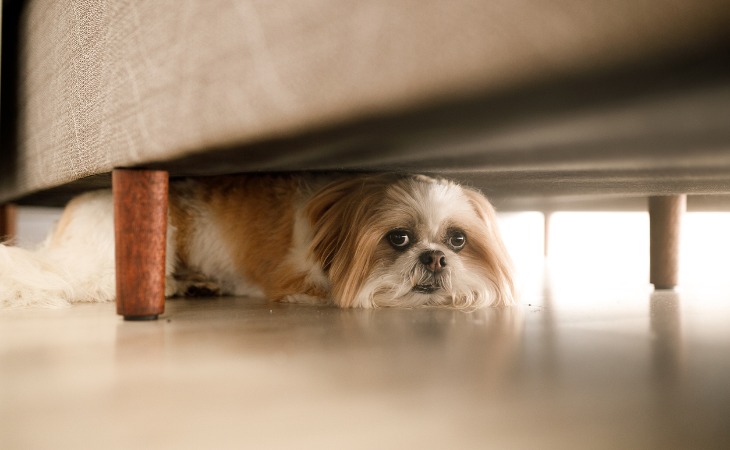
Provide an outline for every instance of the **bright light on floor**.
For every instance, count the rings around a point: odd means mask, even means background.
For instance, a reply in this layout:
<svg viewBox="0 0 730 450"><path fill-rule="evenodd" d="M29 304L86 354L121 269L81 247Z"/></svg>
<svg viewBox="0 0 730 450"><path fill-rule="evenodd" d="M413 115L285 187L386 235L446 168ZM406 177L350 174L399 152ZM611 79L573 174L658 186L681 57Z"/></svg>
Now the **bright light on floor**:
<svg viewBox="0 0 730 450"><path fill-rule="evenodd" d="M687 214L683 222L680 261L680 284L688 286L697 287L706 286L711 288L719 286L730 287L730 213L691 213Z"/></svg>
<svg viewBox="0 0 730 450"><path fill-rule="evenodd" d="M611 286L617 280L639 288L648 284L649 270L649 217L647 212L558 212L550 217L549 266L555 282L559 284L569 283L576 288L590 287L600 290L601 286ZM711 213L689 212L684 217L682 227L680 265L680 285L696 288L710 289L730 286L730 213ZM512 255L520 278L534 279L542 268L544 221L542 213L528 212L524 213L506 213L500 215L500 224L506 244Z"/></svg>

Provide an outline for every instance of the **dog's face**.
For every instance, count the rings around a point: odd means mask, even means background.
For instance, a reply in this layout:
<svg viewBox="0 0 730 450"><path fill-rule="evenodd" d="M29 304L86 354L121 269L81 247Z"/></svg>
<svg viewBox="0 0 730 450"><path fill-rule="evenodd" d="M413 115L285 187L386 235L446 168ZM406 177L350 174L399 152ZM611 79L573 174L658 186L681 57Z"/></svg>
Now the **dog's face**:
<svg viewBox="0 0 730 450"><path fill-rule="evenodd" d="M419 176L378 175L335 182L313 197L308 211L314 230L312 250L330 279L334 301L342 307L360 307L442 305L467 308L490 304L508 304L512 302L513 292L510 261L497 230L492 207L481 194L446 181Z"/></svg>

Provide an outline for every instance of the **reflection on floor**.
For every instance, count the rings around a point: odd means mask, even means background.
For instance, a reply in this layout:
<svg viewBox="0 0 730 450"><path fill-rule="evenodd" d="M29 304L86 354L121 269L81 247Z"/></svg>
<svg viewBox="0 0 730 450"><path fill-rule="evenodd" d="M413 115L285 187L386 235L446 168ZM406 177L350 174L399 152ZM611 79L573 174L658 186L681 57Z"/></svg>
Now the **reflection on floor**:
<svg viewBox="0 0 730 450"><path fill-rule="evenodd" d="M157 322L137 323L119 320L112 304L80 305L65 310L13 310L0 312L0 449L260 448L556 448L730 448L730 326L730 290L723 283L689 283L677 292L653 292L646 282L645 258L628 259L620 243L561 254L560 246L545 266L541 258L515 252L522 290L521 306L510 309L487 309L469 313L440 309L361 311L270 303L258 298L175 299L168 302L166 314Z"/></svg>
<svg viewBox="0 0 730 450"><path fill-rule="evenodd" d="M491 309L469 313L437 309L357 311L269 303L260 299L228 298L170 301L164 318L155 323L128 323L115 318L113 304L83 305L64 310L4 311L0 317L0 449L56 448L392 448L719 448L729 443L730 379L730 308L725 297L616 290L610 301L587 290L565 303L546 286L543 293L525 299L523 306L509 310Z"/></svg>

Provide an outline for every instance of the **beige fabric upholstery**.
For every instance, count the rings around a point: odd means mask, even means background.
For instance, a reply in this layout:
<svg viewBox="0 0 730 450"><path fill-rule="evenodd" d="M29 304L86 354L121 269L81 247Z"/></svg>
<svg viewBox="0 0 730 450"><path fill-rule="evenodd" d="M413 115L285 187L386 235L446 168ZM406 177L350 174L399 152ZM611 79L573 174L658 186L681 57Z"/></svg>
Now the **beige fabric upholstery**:
<svg viewBox="0 0 730 450"><path fill-rule="evenodd" d="M607 70L653 58L687 52L725 37L730 17L730 2L723 0L557 0L449 0L280 0L276 1L228 0L185 1L181 0L30 0L22 17L19 77L18 144L11 163L0 170L0 202L108 171L115 167L165 163L225 149L226 159L237 153L236 164L209 158L210 171L204 165L193 167L204 173L256 169L246 163L247 146L398 112L414 110L448 100L498 94L577 74ZM338 167L373 167L359 161L349 164L341 154ZM282 169L311 168L290 158ZM453 169L465 169L462 164L452 161ZM389 159L379 154L386 168ZM296 156L297 147L286 150Z"/></svg>

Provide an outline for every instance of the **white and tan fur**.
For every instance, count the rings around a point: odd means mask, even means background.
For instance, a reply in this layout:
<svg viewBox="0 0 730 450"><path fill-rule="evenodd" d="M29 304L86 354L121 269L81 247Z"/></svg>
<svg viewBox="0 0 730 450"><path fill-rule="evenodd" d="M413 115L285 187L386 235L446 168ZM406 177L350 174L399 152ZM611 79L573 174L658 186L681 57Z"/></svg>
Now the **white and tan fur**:
<svg viewBox="0 0 730 450"><path fill-rule="evenodd" d="M380 174L374 175L314 176L307 175L229 176L173 181L170 186L170 198L166 271L168 295L182 295L198 290L223 294L263 296L275 301L315 303L332 303L343 308L408 307L439 305L462 308L511 304L514 299L511 262L498 232L493 208L482 194L449 181L420 176ZM80 196L69 203L57 226L41 248L33 252L0 245L0 305L6 307L30 305L60 306L77 302L97 302L115 299L113 215L111 191L97 191Z"/></svg>

